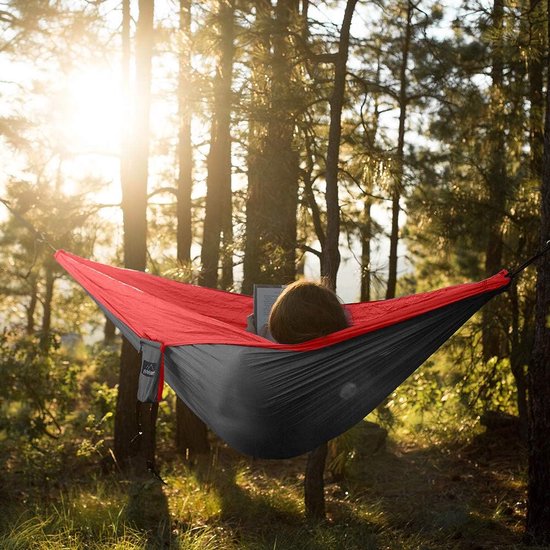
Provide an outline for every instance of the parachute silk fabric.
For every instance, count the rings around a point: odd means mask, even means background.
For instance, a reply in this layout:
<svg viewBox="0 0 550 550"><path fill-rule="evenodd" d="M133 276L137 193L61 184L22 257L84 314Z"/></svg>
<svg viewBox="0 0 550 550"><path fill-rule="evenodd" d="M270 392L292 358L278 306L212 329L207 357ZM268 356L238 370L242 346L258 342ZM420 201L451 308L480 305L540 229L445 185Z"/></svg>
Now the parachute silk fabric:
<svg viewBox="0 0 550 550"><path fill-rule="evenodd" d="M261 458L287 458L308 452L358 423L411 374L484 304L508 287L511 280L506 270L480 282L468 283L395 299L344 305L351 318L351 326L341 331L297 345L278 344L246 331L246 319L253 309L252 297L182 283L145 273L96 263L61 250L56 252L56 260L89 294L135 348L142 352L138 399L153 402L161 399L164 381L216 433L231 446L242 453Z"/></svg>

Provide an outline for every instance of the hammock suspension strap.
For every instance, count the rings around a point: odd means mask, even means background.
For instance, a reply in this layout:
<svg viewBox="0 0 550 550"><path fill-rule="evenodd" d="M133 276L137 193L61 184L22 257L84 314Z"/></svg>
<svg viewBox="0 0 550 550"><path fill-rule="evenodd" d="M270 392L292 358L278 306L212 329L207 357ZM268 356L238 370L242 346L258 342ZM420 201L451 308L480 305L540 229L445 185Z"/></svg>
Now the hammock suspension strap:
<svg viewBox="0 0 550 550"><path fill-rule="evenodd" d="M509 273L510 279L513 279L521 272L538 259L550 251L550 240L548 240L541 250L537 253L528 259L518 267Z"/></svg>

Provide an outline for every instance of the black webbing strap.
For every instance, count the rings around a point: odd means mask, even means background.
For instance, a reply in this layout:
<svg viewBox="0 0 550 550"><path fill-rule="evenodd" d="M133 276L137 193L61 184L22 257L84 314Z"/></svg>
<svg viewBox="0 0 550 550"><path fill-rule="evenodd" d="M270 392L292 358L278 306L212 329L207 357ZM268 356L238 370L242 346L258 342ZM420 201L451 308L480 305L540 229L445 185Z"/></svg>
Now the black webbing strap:
<svg viewBox="0 0 550 550"><path fill-rule="evenodd" d="M550 251L550 240L548 240L541 250L536 254L531 257L518 267L509 273L510 280L514 278L526 268L542 256Z"/></svg>
<svg viewBox="0 0 550 550"><path fill-rule="evenodd" d="M138 446L140 444L141 438L143 434L143 430L141 420L141 403L138 399L138 401L136 401L136 418L137 432L131 440L130 443L131 444L138 442Z"/></svg>
<svg viewBox="0 0 550 550"><path fill-rule="evenodd" d="M141 446L142 437L144 433L141 418L141 408L143 404L138 400L136 403L136 416L137 432L135 436L131 439L130 444L137 443L137 449ZM168 485L163 479L156 468L153 460L147 460L146 463L147 470L158 480L165 485ZM150 429L153 430L156 423L158 412L158 403L150 403Z"/></svg>
<svg viewBox="0 0 550 550"><path fill-rule="evenodd" d="M147 461L147 468L150 473L158 480L164 485L168 485L163 479L155 467L152 461Z"/></svg>
<svg viewBox="0 0 550 550"><path fill-rule="evenodd" d="M155 425L157 420L159 404L158 402L150 403L150 429L154 431L155 429ZM154 460L147 460L147 468L150 473L163 484L167 485L156 468Z"/></svg>

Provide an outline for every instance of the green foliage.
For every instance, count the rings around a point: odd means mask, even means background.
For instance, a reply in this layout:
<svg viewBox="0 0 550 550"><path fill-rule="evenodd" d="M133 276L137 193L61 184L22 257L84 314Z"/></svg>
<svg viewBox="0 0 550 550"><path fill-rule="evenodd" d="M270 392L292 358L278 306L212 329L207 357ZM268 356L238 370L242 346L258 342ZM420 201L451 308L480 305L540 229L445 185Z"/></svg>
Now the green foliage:
<svg viewBox="0 0 550 550"><path fill-rule="evenodd" d="M79 444L77 452L77 456L95 459L102 458L109 454L109 447L114 429L114 415L116 406L117 392L116 382L120 359L117 346L107 346L96 344L88 352L86 357L87 369L83 371L79 381L79 386L82 392L81 396L87 404L78 413L73 422Z"/></svg>
<svg viewBox="0 0 550 550"><path fill-rule="evenodd" d="M81 442L76 455L89 458L96 454L101 457L105 455L105 438L112 433L111 421L113 418L113 412L108 412L98 420L94 414L89 414L86 419L85 431L86 437Z"/></svg>
<svg viewBox="0 0 550 550"><path fill-rule="evenodd" d="M448 393L449 389L439 372L433 369L433 363L429 362L420 369L409 378L400 388L393 392L388 403L388 408L393 411L394 417L400 418L402 423L409 415L420 415L420 419L425 414L433 410L448 400Z"/></svg>
<svg viewBox="0 0 550 550"><path fill-rule="evenodd" d="M0 387L0 396L2 400L0 411L0 429L11 437L23 437L28 441L33 441L45 435L53 439L61 437L66 430L65 421L75 401L79 364L70 361L60 348L58 335L51 335L45 346L41 335L26 335L19 332L5 330L0 336L0 368L3 374L3 383Z"/></svg>
<svg viewBox="0 0 550 550"><path fill-rule="evenodd" d="M52 335L45 346L41 334L28 335L18 331L5 331L0 336L0 364L5 382L0 388L0 449L34 479L53 479L77 459L88 461L101 459L108 454L114 426L114 413L116 401L116 387L113 381L118 369L118 350L95 346L94 352L80 345L75 348L61 345L59 336Z"/></svg>
<svg viewBox="0 0 550 550"><path fill-rule="evenodd" d="M397 433L406 432L413 432L433 443L445 444L451 441L460 441L469 439L479 431L479 418L486 411L500 411L517 415L517 389L508 359L498 360L494 358L487 363L483 362L478 351L467 362L462 354L461 344L450 342L398 388L392 394L387 405L396 421L394 428Z"/></svg>
<svg viewBox="0 0 550 550"><path fill-rule="evenodd" d="M517 392L508 357L500 360L495 357L485 364L481 361L474 365L474 371L468 376L464 376L460 388L460 397L463 403L474 413L480 414L486 410L495 410L517 414Z"/></svg>

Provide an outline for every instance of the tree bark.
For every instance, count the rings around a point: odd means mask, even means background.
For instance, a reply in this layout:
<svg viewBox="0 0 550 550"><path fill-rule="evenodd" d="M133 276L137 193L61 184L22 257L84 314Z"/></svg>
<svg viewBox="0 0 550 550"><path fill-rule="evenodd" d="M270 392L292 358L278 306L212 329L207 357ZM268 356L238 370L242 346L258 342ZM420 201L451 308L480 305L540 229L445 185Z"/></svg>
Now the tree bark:
<svg viewBox="0 0 550 550"><path fill-rule="evenodd" d="M146 266L146 248L147 226L146 214L149 146L149 124L152 52L153 44L153 0L139 0L139 15L136 31L136 39L135 102L132 123L131 141L127 153L126 172L122 178L122 201L124 232L124 261L125 267L140 270L144 270Z"/></svg>
<svg viewBox="0 0 550 550"><path fill-rule="evenodd" d="M26 331L28 335L33 334L35 329L35 318L36 308L38 301L38 285L36 276L32 273L30 281L31 286L30 293L30 300L26 310Z"/></svg>
<svg viewBox="0 0 550 550"><path fill-rule="evenodd" d="M308 454L304 483L304 496L306 515L308 518L317 520L325 518L324 477L326 459L328 451L328 443L324 443L316 449Z"/></svg>
<svg viewBox="0 0 550 550"><path fill-rule="evenodd" d="M179 57L178 102L179 121L178 156L179 171L177 185L177 260L183 264L189 264L191 260L192 222L191 202L193 165L191 131L191 120L192 116L191 103L191 0L180 0L180 31L183 44L183 49ZM197 455L209 453L208 437L206 425L198 418L180 398L176 396L176 429L175 440L178 451L188 460L193 460Z"/></svg>
<svg viewBox="0 0 550 550"><path fill-rule="evenodd" d="M409 0L407 4L407 9L405 33L403 43L401 67L400 66L399 116L398 141L396 155L396 172L392 195L392 218L390 238L389 267L386 295L386 299L394 298L396 293L398 254L400 202L404 187L404 152L408 97L407 89L408 85L407 71L412 33L412 18L414 7L413 3Z"/></svg>
<svg viewBox="0 0 550 550"><path fill-rule="evenodd" d="M146 249L147 227L146 221L149 139L149 122L151 75L151 65L153 45L153 22L154 4L153 0L139 0L139 15L136 32L136 67L135 100L131 138L126 149L122 151L121 168L122 202L124 234L124 267L144 271L146 264ZM140 364L139 355L128 342L124 340L121 353L121 361L115 421L115 455L120 466L129 465L136 448L132 441L138 431L137 420L135 413L137 389ZM140 467L144 466L143 462L154 457L154 427L145 424L138 461ZM124 13L129 17L129 11Z"/></svg>
<svg viewBox="0 0 550 550"><path fill-rule="evenodd" d="M321 274L326 280L326 284L335 291L336 287L336 278L340 263L339 243L340 227L340 209L338 195L339 158L341 131L341 118L344 101L351 23L357 0L347 0L340 34L338 51L336 55L333 92L330 101L330 117L329 136L326 166L326 193L327 225L325 246L321 268Z"/></svg>
<svg viewBox="0 0 550 550"><path fill-rule="evenodd" d="M537 280L535 335L533 350L528 372L529 396L529 453L528 502L526 524L526 537L531 544L550 545L550 436L550 361L550 254L546 254L538 261ZM543 173L541 189L541 245L550 240L550 77L548 77L546 96L546 107L544 140ZM548 0L548 29L550 42L550 0ZM547 75L550 68L550 57L547 56Z"/></svg>
<svg viewBox="0 0 550 550"><path fill-rule="evenodd" d="M53 258L48 258L45 262L45 293L43 303L43 312L41 328L40 346L42 351L46 352L49 348L51 331L51 311L54 287L54 275Z"/></svg>
<svg viewBox="0 0 550 550"><path fill-rule="evenodd" d="M249 171L249 184L246 208L246 227L243 292L251 294L254 283L282 283L294 281L296 273L296 246L298 191L299 157L293 143L296 112L296 97L300 93L293 81L293 52L291 40L293 22L298 12L298 0L278 0L275 10L275 19L269 28L272 45L271 70L266 73L271 76L271 87L267 85L270 78L258 73L266 67L265 63L257 62L254 78L255 94L261 98L260 109L252 111L251 146L248 159ZM264 28L270 11L268 3L259 1L258 6L259 24ZM263 36L257 43L261 54L270 51L267 39ZM268 120L267 125L263 124L262 120Z"/></svg>
<svg viewBox="0 0 550 550"><path fill-rule="evenodd" d="M104 328L104 336L103 341L104 345L112 344L115 340L116 328L113 322L109 319L105 317Z"/></svg>
<svg viewBox="0 0 550 550"><path fill-rule="evenodd" d="M132 92L130 79L131 67L131 40L130 29L131 19L130 0L122 0L122 16L121 39L122 58L121 61L121 81L122 93L126 100L121 107L120 160L120 177L123 196L128 193L124 189L128 184L130 176L129 170L132 159L131 151L132 119L132 107L131 100Z"/></svg>
<svg viewBox="0 0 550 550"><path fill-rule="evenodd" d="M222 198L222 210L220 227L221 229L221 277L218 285L223 289L229 291L233 289L234 281L233 266L234 268L233 253L233 201L231 179L231 164L229 167L229 184L225 186ZM231 155L231 150L228 154Z"/></svg>
<svg viewBox="0 0 550 550"><path fill-rule="evenodd" d="M360 291L360 302L366 302L371 300L372 273L371 266L371 241L373 237L373 222L371 212L373 203L372 194L375 182L375 175L377 171L371 168L378 161L374 156L376 148L376 139L378 131L380 114L378 98L375 94L374 101L374 109L372 125L369 129L364 123L365 140L365 144L367 151L371 152L370 163L367 163L365 169L367 172L364 178L365 192L363 220L361 226L361 268ZM379 58L378 60L376 75L376 84L380 83L381 64Z"/></svg>
<svg viewBox="0 0 550 550"><path fill-rule="evenodd" d="M269 83L268 60L270 55L271 45L270 35L260 30L271 27L272 15L272 8L270 0L256 0L254 3L256 14L254 26L259 30L253 34L251 45L251 101L248 116L247 188L245 253L243 264L243 281L242 292L252 294L253 285L259 281L261 270L261 259L259 241L261 226L261 206L263 201L264 189L261 164L262 148L262 143L267 131L265 121L269 111Z"/></svg>
<svg viewBox="0 0 550 550"><path fill-rule="evenodd" d="M503 71L504 65L502 49L502 40L504 9L503 0L495 0L493 7L493 29L497 36L493 48L493 57L491 75L492 79L490 105L490 118L491 130L489 134L490 163L487 181L488 189L487 232L487 240L485 258L485 275L488 277L498 272L502 267L503 240L502 235L502 224L505 213L506 185L506 165L505 121L503 115ZM499 320L499 303L495 301L488 304L482 311L482 334L483 356L485 361L502 355Z"/></svg>
<svg viewBox="0 0 550 550"><path fill-rule="evenodd" d="M179 452L189 461L194 461L198 455L208 454L210 450L210 446L208 440L208 432L205 423L178 397L176 403L176 413L177 417L176 432L176 446Z"/></svg>
<svg viewBox="0 0 550 550"><path fill-rule="evenodd" d="M227 211L231 212L231 137L230 133L231 117L231 92L234 46L233 42L234 26L234 0L220 0L219 5L218 20L220 28L220 57L214 81L214 103L211 132L211 144L207 162L207 193L201 257L202 266L198 284L213 288L217 288L222 224L227 234L229 230L227 220Z"/></svg>
<svg viewBox="0 0 550 550"><path fill-rule="evenodd" d="M371 213L372 201L368 196L364 202L363 221L361 227L361 268L360 291L360 302L366 302L371 300L371 253L372 223Z"/></svg>
<svg viewBox="0 0 550 550"><path fill-rule="evenodd" d="M527 438L528 423L527 416L527 384L525 364L526 364L523 348L524 343L521 341L520 320L520 310L517 289L516 285L512 285L509 291L511 306L512 331L510 336L511 340L510 351L510 367L513 375L517 390L517 401L518 413L520 424L520 432L525 441Z"/></svg>
<svg viewBox="0 0 550 550"><path fill-rule="evenodd" d="M531 178L540 182L542 174L542 164L544 144L544 107L543 84L544 65L542 53L546 46L544 35L544 4L542 0L530 0L529 19L529 27L530 45L528 71L529 87L529 100L530 104L529 115L529 124L530 164Z"/></svg>
<svg viewBox="0 0 550 550"><path fill-rule="evenodd" d="M180 15L179 28L183 45L179 58L178 95L179 130L178 139L178 165L179 169L177 183L177 232L176 236L177 248L177 260L183 264L188 264L191 259L192 229L192 218L191 205L193 166L191 131L191 121L192 117L191 100L191 0L180 0Z"/></svg>

